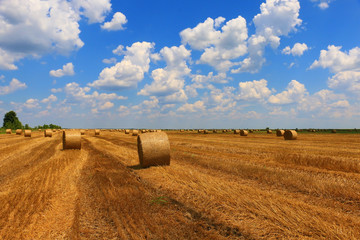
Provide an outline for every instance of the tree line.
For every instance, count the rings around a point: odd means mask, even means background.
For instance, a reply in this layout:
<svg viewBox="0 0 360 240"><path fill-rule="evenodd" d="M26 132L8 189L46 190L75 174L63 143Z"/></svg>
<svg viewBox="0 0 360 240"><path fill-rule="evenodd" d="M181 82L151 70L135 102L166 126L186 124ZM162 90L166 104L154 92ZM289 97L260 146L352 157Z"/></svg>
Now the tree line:
<svg viewBox="0 0 360 240"><path fill-rule="evenodd" d="M19 129L61 129L61 126L60 126L53 124L47 124L35 126L36 127L32 128L27 124L23 125L19 119L18 118L16 112L12 111L8 111L4 116L3 123L3 128L6 129L10 129L14 130Z"/></svg>

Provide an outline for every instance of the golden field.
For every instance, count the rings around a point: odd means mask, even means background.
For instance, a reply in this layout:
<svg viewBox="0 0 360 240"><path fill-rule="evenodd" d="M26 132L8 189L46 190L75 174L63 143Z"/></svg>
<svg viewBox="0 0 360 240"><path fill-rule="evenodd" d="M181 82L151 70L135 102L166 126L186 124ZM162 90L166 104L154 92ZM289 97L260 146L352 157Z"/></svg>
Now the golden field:
<svg viewBox="0 0 360 240"><path fill-rule="evenodd" d="M44 138L43 133L33 132L31 137L0 134L0 239L347 239L360 239L360 134L341 134L299 133L297 141L286 141L275 134L251 133L245 138L232 133L202 134L191 132L168 131L171 148L171 166L139 169L136 137L119 132L103 131L96 137L93 130L89 130L82 137L82 150L62 150L62 136L60 132L54 133L53 138Z"/></svg>

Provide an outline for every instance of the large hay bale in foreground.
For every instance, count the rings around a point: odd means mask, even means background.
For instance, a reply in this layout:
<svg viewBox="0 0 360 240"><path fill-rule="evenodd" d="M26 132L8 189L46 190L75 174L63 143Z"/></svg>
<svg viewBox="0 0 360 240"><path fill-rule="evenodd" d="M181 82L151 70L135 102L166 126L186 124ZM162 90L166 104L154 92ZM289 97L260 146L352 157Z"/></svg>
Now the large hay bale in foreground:
<svg viewBox="0 0 360 240"><path fill-rule="evenodd" d="M21 135L22 133L22 129L17 129L16 131L16 135Z"/></svg>
<svg viewBox="0 0 360 240"><path fill-rule="evenodd" d="M297 138L297 132L294 130L286 130L284 134L284 139L287 140L296 140Z"/></svg>
<svg viewBox="0 0 360 240"><path fill-rule="evenodd" d="M240 130L240 135L243 136L247 136L248 135L248 131L244 130Z"/></svg>
<svg viewBox="0 0 360 240"><path fill-rule="evenodd" d="M280 137L283 136L284 136L285 131L283 130L277 130L276 132L276 136Z"/></svg>
<svg viewBox="0 0 360 240"><path fill-rule="evenodd" d="M100 130L99 129L95 129L95 135L100 135Z"/></svg>
<svg viewBox="0 0 360 240"><path fill-rule="evenodd" d="M80 134L83 135L85 135L85 130L80 130Z"/></svg>
<svg viewBox="0 0 360 240"><path fill-rule="evenodd" d="M53 134L51 129L46 129L44 132L44 137L52 137L52 133Z"/></svg>
<svg viewBox="0 0 360 240"><path fill-rule="evenodd" d="M81 149L81 133L78 131L63 131L63 149Z"/></svg>
<svg viewBox="0 0 360 240"><path fill-rule="evenodd" d="M139 159L141 167L145 167L163 165L170 165L170 145L167 134L164 132L156 132L154 133L148 133L138 136L137 140L138 150Z"/></svg>
<svg viewBox="0 0 360 240"><path fill-rule="evenodd" d="M132 136L138 136L139 134L138 130L133 130L132 132Z"/></svg>
<svg viewBox="0 0 360 240"><path fill-rule="evenodd" d="M11 134L12 132L12 130L10 129L6 129L6 134Z"/></svg>
<svg viewBox="0 0 360 240"><path fill-rule="evenodd" d="M24 137L31 137L31 132L33 131L29 130L25 130L24 133Z"/></svg>

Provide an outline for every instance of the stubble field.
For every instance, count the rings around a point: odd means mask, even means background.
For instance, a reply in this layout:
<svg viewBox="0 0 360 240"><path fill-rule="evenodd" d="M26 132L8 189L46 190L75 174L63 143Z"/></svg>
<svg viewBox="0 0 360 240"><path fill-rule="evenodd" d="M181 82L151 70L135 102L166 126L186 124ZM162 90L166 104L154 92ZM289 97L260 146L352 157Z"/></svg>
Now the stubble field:
<svg viewBox="0 0 360 240"><path fill-rule="evenodd" d="M162 167L138 168L136 137L117 132L102 131L99 136L94 136L94 132L89 130L82 138L82 150L62 150L62 133L55 133L52 138L44 138L42 133L34 132L31 138L0 134L0 239L347 239L360 239L360 134L300 134L297 141L286 141L274 134L254 133L244 137L230 133L202 134L187 132L168 132L171 148L171 166Z"/></svg>

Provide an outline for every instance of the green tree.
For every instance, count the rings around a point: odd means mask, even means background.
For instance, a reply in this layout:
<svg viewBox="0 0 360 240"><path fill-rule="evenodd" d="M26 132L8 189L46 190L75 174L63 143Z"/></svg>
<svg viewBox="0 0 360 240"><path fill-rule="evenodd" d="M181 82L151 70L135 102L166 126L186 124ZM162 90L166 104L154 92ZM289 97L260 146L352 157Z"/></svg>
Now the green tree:
<svg viewBox="0 0 360 240"><path fill-rule="evenodd" d="M30 129L29 125L27 124L25 124L24 128L26 129Z"/></svg>
<svg viewBox="0 0 360 240"><path fill-rule="evenodd" d="M7 129L7 128L12 129L19 129L23 127L21 122L19 120L14 111L9 111L11 112L6 113L3 120L3 127Z"/></svg>

